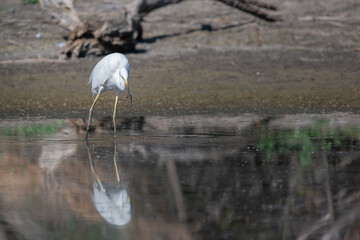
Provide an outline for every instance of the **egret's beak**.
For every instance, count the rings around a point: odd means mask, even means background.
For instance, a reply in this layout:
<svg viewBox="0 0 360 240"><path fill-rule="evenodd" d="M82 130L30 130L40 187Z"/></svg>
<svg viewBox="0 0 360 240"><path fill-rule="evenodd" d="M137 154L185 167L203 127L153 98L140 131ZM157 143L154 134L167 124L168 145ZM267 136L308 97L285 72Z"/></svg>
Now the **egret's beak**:
<svg viewBox="0 0 360 240"><path fill-rule="evenodd" d="M125 83L127 89L129 89L128 84L128 83L127 79L124 79L124 83Z"/></svg>
<svg viewBox="0 0 360 240"><path fill-rule="evenodd" d="M130 92L127 79L124 79L124 82L126 86L128 92L131 102L131 103L130 107L129 112L132 106L132 96Z"/></svg>

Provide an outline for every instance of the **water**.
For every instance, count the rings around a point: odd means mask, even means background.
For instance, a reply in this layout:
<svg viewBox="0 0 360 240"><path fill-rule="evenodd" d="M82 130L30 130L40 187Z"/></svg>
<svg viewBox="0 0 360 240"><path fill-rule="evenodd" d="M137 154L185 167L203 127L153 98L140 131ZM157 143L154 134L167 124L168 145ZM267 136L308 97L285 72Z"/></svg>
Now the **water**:
<svg viewBox="0 0 360 240"><path fill-rule="evenodd" d="M88 144L84 139L85 119L30 120L4 120L0 124L0 238L17 239L297 239L358 239L360 219L360 143L359 115L343 114L327 115L301 115L261 116L246 114L235 116L146 117L118 119L118 136L114 139L109 118L94 121Z"/></svg>

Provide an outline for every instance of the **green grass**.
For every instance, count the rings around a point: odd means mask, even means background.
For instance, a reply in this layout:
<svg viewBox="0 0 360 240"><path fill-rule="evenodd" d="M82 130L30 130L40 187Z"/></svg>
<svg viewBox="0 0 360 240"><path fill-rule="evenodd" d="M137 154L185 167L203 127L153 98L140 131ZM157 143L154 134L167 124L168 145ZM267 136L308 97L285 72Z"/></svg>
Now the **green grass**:
<svg viewBox="0 0 360 240"><path fill-rule="evenodd" d="M308 166L312 164L313 155L318 153L322 150L331 150L339 147L349 139L360 139L360 132L359 128L349 129L346 128L342 129L331 129L327 120L319 119L315 121L314 127L303 127L295 129L284 129L278 132L267 134L269 135L262 136L256 145L259 150L263 152L267 161L271 160L275 153L282 155L287 155L294 151L299 158L302 166Z"/></svg>
<svg viewBox="0 0 360 240"><path fill-rule="evenodd" d="M40 2L37 0L21 0L23 4L37 4Z"/></svg>
<svg viewBox="0 0 360 240"><path fill-rule="evenodd" d="M28 125L21 127L7 127L0 129L0 136L27 136L27 137L40 135L48 135L56 133L57 131L61 129L62 125L62 121L58 119L58 121L52 123L40 124L36 124Z"/></svg>

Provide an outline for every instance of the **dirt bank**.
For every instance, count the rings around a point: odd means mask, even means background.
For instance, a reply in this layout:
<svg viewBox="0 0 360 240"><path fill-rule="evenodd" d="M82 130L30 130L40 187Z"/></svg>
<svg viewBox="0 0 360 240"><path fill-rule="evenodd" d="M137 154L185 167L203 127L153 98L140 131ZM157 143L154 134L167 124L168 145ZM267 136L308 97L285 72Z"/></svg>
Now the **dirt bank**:
<svg viewBox="0 0 360 240"><path fill-rule="evenodd" d="M358 81L360 76L359 25L355 1L351 2L331 1L333 5L326 3L310 6L292 1L277 2L285 17L285 21L273 24L255 21L253 17L215 2L202 0L185 2L156 11L147 17L144 24L145 41L137 44L138 53L128 55L131 65L130 86L134 98L132 115L154 114L169 115L225 112L229 113L248 112L262 113L351 111L360 112L360 100ZM98 59L88 59L72 60L60 63L23 63L22 59L41 57L56 59L59 50L57 44L62 42L66 31L51 22L44 12L38 11L39 6L5 1L1 5L0 17L2 26L0 55L2 62L0 66L0 117L32 116L61 117L85 117L92 100L87 78ZM92 15L107 17L116 12L116 8L109 8L112 3L100 4L96 1L84 3L77 1L79 10L83 18ZM110 115L113 104L113 94L107 92L100 100L95 110L98 115ZM211 25L213 31L201 31L202 24ZM129 105L123 105L120 109L121 113L127 111ZM20 63L3 63L16 58ZM103 14L107 8L112 14Z"/></svg>

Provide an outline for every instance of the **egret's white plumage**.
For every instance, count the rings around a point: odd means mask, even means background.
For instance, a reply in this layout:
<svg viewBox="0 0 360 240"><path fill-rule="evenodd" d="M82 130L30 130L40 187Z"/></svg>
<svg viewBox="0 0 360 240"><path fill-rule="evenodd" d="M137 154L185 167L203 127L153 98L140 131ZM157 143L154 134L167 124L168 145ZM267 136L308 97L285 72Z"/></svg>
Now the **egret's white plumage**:
<svg viewBox="0 0 360 240"><path fill-rule="evenodd" d="M130 71L130 65L128 59L123 54L117 53L113 53L106 56L97 63L92 72L89 78L89 85L91 82L93 95L97 95L100 86L104 86L103 92L110 90L114 90L118 92L121 91L125 91L126 87L125 82L128 79Z"/></svg>
<svg viewBox="0 0 360 240"><path fill-rule="evenodd" d="M110 90L115 90L116 94L113 117L114 128L114 132L116 132L115 118L116 108L118 100L118 95L120 91L124 91L127 89L131 102L133 97L131 96L128 84L128 79L130 72L130 65L128 60L124 54L118 53L113 53L106 56L97 63L92 72L89 78L89 83L92 87L92 92L96 97L89 111L89 118L87 128L86 139L88 135L89 126L93 109L100 94Z"/></svg>

